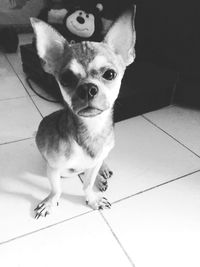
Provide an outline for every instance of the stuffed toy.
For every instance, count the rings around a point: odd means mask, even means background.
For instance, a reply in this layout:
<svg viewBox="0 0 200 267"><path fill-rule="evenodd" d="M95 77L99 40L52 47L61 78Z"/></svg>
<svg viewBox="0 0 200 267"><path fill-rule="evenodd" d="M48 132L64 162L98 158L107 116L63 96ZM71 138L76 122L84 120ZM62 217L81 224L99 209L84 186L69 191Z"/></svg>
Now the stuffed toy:
<svg viewBox="0 0 200 267"><path fill-rule="evenodd" d="M52 9L48 11L47 19L46 19L48 23L52 24L70 43L79 42L86 40L91 41L101 41L103 38L103 34L102 36L103 31L101 11L103 10L103 5L100 3L92 6L91 4L89 5L84 4L75 6L72 6L67 9L61 8L63 9Z"/></svg>
<svg viewBox="0 0 200 267"><path fill-rule="evenodd" d="M102 39L102 34L101 36L102 28L102 23L100 14L103 9L103 8L102 4L98 3L97 5L93 7L79 6L73 8L69 10L68 11L65 17L63 22L64 24L65 38L70 42L79 42L84 40L93 41L101 41Z"/></svg>

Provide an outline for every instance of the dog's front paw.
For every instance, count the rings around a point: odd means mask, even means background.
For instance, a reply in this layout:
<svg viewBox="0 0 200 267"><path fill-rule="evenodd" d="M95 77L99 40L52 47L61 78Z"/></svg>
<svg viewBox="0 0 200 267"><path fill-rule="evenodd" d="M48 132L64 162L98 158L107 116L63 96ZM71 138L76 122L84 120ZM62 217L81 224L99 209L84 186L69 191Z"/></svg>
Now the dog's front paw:
<svg viewBox="0 0 200 267"><path fill-rule="evenodd" d="M38 219L41 217L45 217L50 214L55 207L59 205L59 202L54 199L53 197L49 196L40 203L38 205L34 210L36 213L35 218Z"/></svg>
<svg viewBox="0 0 200 267"><path fill-rule="evenodd" d="M100 198L96 198L91 200L86 200L86 204L88 205L95 210L98 210L106 208L111 208L111 205L109 201L104 197L98 197Z"/></svg>

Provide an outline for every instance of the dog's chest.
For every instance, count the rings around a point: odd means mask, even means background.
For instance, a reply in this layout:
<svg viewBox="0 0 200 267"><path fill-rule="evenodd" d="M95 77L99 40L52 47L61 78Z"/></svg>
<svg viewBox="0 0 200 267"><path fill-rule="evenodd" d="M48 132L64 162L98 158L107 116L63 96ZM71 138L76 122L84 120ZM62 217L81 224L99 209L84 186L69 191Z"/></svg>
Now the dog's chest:
<svg viewBox="0 0 200 267"><path fill-rule="evenodd" d="M70 173L79 173L91 168L95 166L99 162L104 160L107 156L109 152L112 148L114 144L114 135L112 125L110 120L106 121L99 120L95 119L91 123L87 122L87 125L82 123L80 124L76 123L76 128L73 124L66 127L61 127L58 129L64 129L59 136L56 129L52 134L52 125L48 126L51 130L48 139L44 133L43 135L43 139L47 140L43 146L43 150L42 153L51 167L62 170L60 171L66 170ZM69 130L74 127L74 132ZM67 134L65 137L65 132Z"/></svg>
<svg viewBox="0 0 200 267"><path fill-rule="evenodd" d="M87 169L93 168L97 163L104 160L114 145L114 140L113 138L109 140L108 140L93 158L82 146L81 146L74 140L71 144L70 155L66 155L66 150L64 145L62 150L60 146L59 151L51 151L51 153L47 155L47 153L45 156L48 162L51 167L59 169L66 174L80 173L85 171Z"/></svg>
<svg viewBox="0 0 200 267"><path fill-rule="evenodd" d="M74 140L73 145L73 146L70 157L65 157L63 154L56 163L60 166L58 167L66 172L64 173L79 173L83 172L87 169L89 169L95 166L99 161L103 161L107 156L110 150L112 149L113 145L112 143L106 144L99 152L95 157L91 157L91 155L87 153L87 151L81 146L76 142Z"/></svg>
<svg viewBox="0 0 200 267"><path fill-rule="evenodd" d="M95 157L91 157L83 147L78 144L79 143L74 142L72 152L69 158L68 160L67 158L67 162L66 166L67 168L75 170L75 172L80 172L84 170L85 169L92 168L96 163L99 159L101 157L103 157L103 150L99 155Z"/></svg>

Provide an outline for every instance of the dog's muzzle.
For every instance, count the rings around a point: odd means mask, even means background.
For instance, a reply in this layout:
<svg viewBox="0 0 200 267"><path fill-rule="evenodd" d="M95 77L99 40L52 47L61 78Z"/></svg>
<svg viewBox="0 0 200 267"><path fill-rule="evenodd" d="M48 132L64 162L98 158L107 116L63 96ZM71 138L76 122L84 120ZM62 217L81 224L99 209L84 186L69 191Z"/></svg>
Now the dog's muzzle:
<svg viewBox="0 0 200 267"><path fill-rule="evenodd" d="M98 115L102 113L104 111L98 107L97 107L92 104L92 100L96 97L97 97L99 91L98 86L92 83L85 83L80 85L79 85L76 92L77 97L84 102L85 102L86 105L78 111L78 115L84 117L93 117Z"/></svg>

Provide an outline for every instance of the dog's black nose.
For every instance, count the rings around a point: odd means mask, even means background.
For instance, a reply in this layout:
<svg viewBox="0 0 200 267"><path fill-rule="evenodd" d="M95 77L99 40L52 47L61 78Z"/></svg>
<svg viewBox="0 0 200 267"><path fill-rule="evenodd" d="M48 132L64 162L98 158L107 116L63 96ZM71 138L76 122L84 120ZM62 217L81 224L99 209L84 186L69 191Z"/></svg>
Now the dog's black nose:
<svg viewBox="0 0 200 267"><path fill-rule="evenodd" d="M77 20L80 24L84 24L85 22L84 18L80 16L79 17L78 15Z"/></svg>
<svg viewBox="0 0 200 267"><path fill-rule="evenodd" d="M94 98L98 93L98 88L95 84L89 83L81 85L77 88L77 94L79 97L80 98L84 100L86 99L90 100Z"/></svg>

